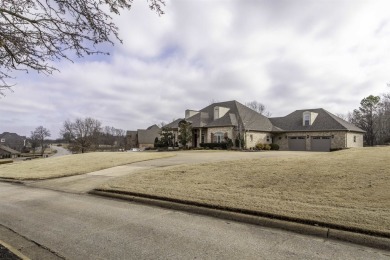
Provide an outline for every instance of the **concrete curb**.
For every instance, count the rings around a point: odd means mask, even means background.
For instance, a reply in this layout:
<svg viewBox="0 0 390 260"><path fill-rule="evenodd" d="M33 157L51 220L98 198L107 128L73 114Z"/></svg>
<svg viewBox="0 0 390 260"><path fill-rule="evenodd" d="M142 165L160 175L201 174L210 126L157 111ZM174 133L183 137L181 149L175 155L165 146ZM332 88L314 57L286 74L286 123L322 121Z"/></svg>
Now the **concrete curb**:
<svg viewBox="0 0 390 260"><path fill-rule="evenodd" d="M10 183L17 184L24 184L24 182L16 179L6 178L0 178L0 182Z"/></svg>
<svg viewBox="0 0 390 260"><path fill-rule="evenodd" d="M0 239L0 244L6 248L12 253L23 260L32 260L26 256L16 249L6 243L1 240Z"/></svg>
<svg viewBox="0 0 390 260"><path fill-rule="evenodd" d="M390 250L390 238L354 232L332 228L295 222L290 220L274 219L276 218L255 215L239 212L229 211L221 209L212 208L188 203L184 204L179 202L169 201L163 198L156 197L152 198L130 194L100 190L96 189L89 192L89 194L118 199L126 200L156 206L193 213L210 216L223 219L236 221L251 224L267 227L276 228L303 234L344 241L375 248L387 250Z"/></svg>
<svg viewBox="0 0 390 260"><path fill-rule="evenodd" d="M0 225L0 238L6 239L7 243L0 240L0 244L1 244L23 260L34 259L57 260L66 259L48 248L28 238L1 224Z"/></svg>

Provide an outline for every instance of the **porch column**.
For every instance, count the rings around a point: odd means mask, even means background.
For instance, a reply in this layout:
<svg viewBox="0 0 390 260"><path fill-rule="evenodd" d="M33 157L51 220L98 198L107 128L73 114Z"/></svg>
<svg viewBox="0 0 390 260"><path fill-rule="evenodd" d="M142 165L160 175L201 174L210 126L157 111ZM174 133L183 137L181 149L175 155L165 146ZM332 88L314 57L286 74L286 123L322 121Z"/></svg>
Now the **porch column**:
<svg viewBox="0 0 390 260"><path fill-rule="evenodd" d="M199 146L200 148L200 144L202 140L202 128L199 129L199 134L198 139L199 137L199 141L198 144L199 142Z"/></svg>

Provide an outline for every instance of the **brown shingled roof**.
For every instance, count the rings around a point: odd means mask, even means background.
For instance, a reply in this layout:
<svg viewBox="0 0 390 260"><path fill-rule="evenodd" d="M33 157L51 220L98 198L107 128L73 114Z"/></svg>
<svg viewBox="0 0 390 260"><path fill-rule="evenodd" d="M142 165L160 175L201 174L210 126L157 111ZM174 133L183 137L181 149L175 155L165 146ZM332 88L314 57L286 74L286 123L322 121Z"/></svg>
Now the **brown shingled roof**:
<svg viewBox="0 0 390 260"><path fill-rule="evenodd" d="M11 154L21 154L21 153L17 151L6 146L0 144L0 149L10 153Z"/></svg>

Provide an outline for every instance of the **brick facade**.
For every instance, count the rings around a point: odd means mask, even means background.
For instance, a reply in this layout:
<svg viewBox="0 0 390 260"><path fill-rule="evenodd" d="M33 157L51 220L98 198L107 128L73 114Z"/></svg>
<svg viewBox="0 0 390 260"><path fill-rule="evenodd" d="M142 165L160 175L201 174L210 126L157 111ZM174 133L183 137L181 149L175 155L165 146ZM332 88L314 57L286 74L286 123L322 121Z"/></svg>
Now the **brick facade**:
<svg viewBox="0 0 390 260"><path fill-rule="evenodd" d="M271 144L272 142L272 138L270 133L263 132L259 132L247 131L249 132L245 132L245 139L246 147L247 149L254 148L258 143L265 144Z"/></svg>
<svg viewBox="0 0 390 260"><path fill-rule="evenodd" d="M273 135L273 143L278 144L281 151L282 150L289 150L288 143L288 138L296 136L304 136L306 140L306 150L311 151L311 138L318 136L327 136L331 137L331 149L337 149L355 147L363 147L363 133L357 133L341 131L325 131L323 132L292 132L280 134ZM356 142L354 142L354 137L356 137Z"/></svg>

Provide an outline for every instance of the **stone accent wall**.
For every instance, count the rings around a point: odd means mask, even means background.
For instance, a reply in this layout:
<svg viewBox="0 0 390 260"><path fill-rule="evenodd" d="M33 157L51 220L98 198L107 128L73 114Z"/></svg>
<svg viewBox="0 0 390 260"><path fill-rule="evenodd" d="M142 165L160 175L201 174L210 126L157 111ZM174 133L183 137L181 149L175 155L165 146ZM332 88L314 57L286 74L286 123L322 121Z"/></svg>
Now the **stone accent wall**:
<svg viewBox="0 0 390 260"><path fill-rule="evenodd" d="M254 148L256 144L260 143L263 144L271 144L272 142L271 134L270 133L262 132L257 132L249 131L245 133L246 147L247 149ZM268 142L267 139L267 135L268 137Z"/></svg>
<svg viewBox="0 0 390 260"><path fill-rule="evenodd" d="M205 135L205 143L212 143L213 141L211 137L213 133L214 134L218 132L227 133L228 138L232 139L234 143L233 132L233 127L219 127L217 128L208 128L207 135Z"/></svg>
<svg viewBox="0 0 390 260"><path fill-rule="evenodd" d="M345 135L347 135L347 147L363 147L363 133L357 133L349 132Z"/></svg>
<svg viewBox="0 0 390 260"><path fill-rule="evenodd" d="M336 149L340 148L353 147L351 146L347 146L347 133L343 131L328 131L326 132L293 132L275 135L274 134L273 141L274 143L279 145L281 151L282 150L289 150L288 145L288 137L299 136L305 136L306 138L306 150L310 151L311 149L311 137L320 136L331 136L331 149ZM357 147L362 147L362 143L361 142L361 146L354 146ZM355 135L358 136L358 134ZM308 138L306 137L309 136Z"/></svg>

